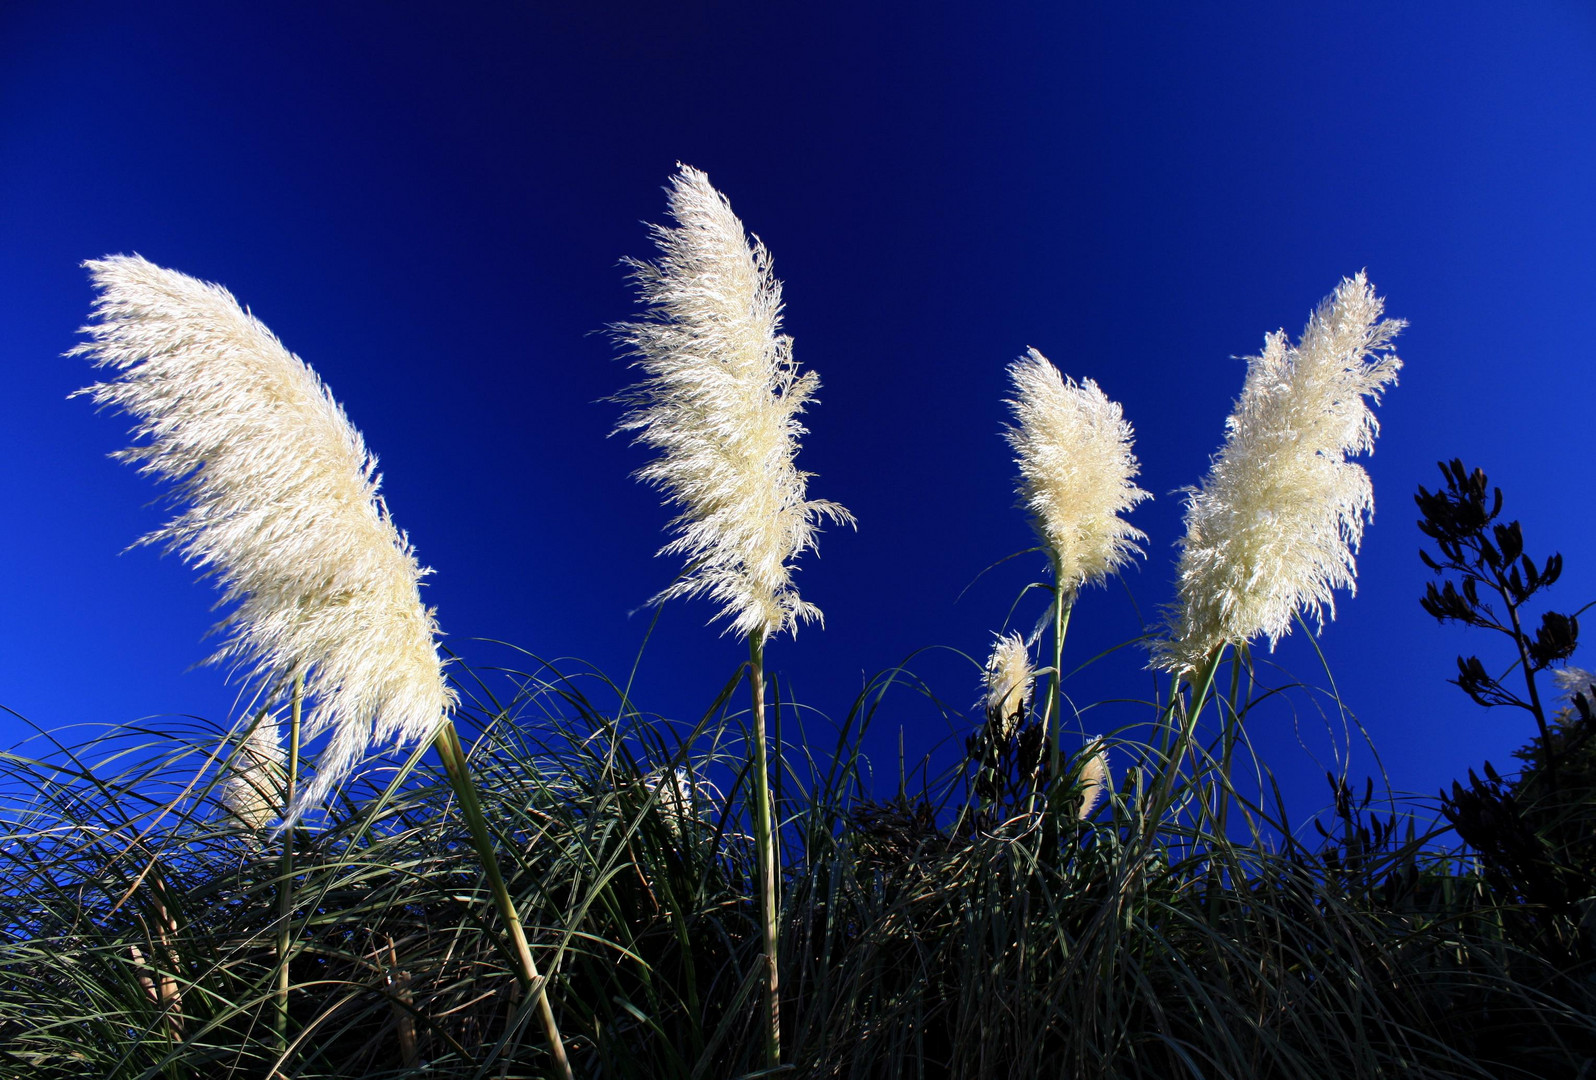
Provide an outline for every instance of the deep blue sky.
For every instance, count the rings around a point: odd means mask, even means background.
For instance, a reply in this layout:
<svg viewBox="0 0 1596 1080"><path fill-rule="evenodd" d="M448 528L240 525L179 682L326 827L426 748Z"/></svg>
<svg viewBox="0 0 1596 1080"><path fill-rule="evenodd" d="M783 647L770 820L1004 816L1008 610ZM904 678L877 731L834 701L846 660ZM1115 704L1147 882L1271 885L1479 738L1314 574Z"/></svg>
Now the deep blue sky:
<svg viewBox="0 0 1596 1080"><path fill-rule="evenodd" d="M611 431L619 410L603 400L632 381L600 328L635 310L618 258L651 254L642 222L663 218L662 185L678 159L702 167L774 253L799 358L824 381L800 464L818 474L810 491L854 510L859 532L829 530L799 579L828 622L772 647L771 662L809 706L840 717L862 678L927 645L982 653L1041 558L1018 558L968 586L986 566L1030 544L1000 430L1005 364L1030 344L1124 403L1154 500L1134 515L1152 542L1127 586L1144 614L1169 600L1182 487L1199 479L1264 332L1300 326L1341 277L1364 267L1408 330L1372 471L1379 509L1360 560L1360 588L1320 640L1345 698L1370 730L1397 789L1426 792L1529 738L1528 719L1481 711L1446 683L1456 652L1497 648L1425 617L1411 491L1459 454L1501 483L1534 551L1563 550L1569 567L1554 597L1570 610L1596 595L1590 441L1596 270L1596 15L1578 4L1097 5L571 4L10 4L0 8L0 455L6 522L0 604L0 702L46 727L185 712L226 719L234 691L200 659L213 596L176 560L122 547L161 521L149 483L109 459L127 424L65 395L90 379L83 361L63 358L92 300L80 260L125 251L227 286L323 375L382 459L390 508L436 573L427 590L455 649L487 662L486 636L625 674L648 621L634 610L677 571L654 555L667 514L629 475L644 459ZM743 656L699 602L668 607L638 675L643 704L675 717L695 716ZM1322 803L1322 726L1302 700L1254 718L1252 733L1300 807ZM1137 633L1137 608L1119 586L1082 597L1068 648L1076 662ZM912 758L948 736L949 727L907 696L883 715L879 753L895 757L897 726ZM1078 702L1148 694L1137 655L1072 680ZM961 706L975 697L974 673L945 655L921 664L939 692ZM1274 658L1311 682L1324 682L1309 644L1294 639ZM1118 706L1088 714L1089 731L1141 717Z"/></svg>

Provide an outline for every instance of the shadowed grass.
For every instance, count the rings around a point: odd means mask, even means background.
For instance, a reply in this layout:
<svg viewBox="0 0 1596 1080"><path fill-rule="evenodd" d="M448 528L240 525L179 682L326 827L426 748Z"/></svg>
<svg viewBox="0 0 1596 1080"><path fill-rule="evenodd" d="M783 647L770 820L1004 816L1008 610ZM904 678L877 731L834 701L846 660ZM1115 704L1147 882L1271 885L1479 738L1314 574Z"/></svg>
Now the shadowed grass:
<svg viewBox="0 0 1596 1080"><path fill-rule="evenodd" d="M837 726L782 701L775 716L788 739L779 796L784 1048L792 1075L832 1077L1578 1077L1596 1048L1588 975L1513 944L1510 909L1435 832L1376 815L1345 785L1314 849L1294 839L1277 796L1263 802L1228 777L1239 764L1268 781L1240 737L1200 737L1173 766L1150 744L1119 739L1113 754L1137 762L1094 819L1076 822L1077 778L1066 768L1050 829L1028 806L1024 779L984 799L973 793L971 763L879 802L859 746L867 728L893 715L900 693L932 693L898 668L874 679ZM38 739L0 761L4 823L0 877L0 1077L527 1077L547 1075L548 1053L442 769L423 753L367 771L329 810L295 829L286 1050L275 1035L281 837L247 831L221 809L217 792L237 740L193 721ZM750 831L748 716L737 673L694 724L649 717L599 673L519 657L521 670L459 668L471 764L505 872L579 1077L731 1078L763 1070L761 936ZM1236 722L1271 691L1256 686L1250 666L1218 680ZM1156 823L1142 820L1159 773L1172 777L1168 809Z"/></svg>

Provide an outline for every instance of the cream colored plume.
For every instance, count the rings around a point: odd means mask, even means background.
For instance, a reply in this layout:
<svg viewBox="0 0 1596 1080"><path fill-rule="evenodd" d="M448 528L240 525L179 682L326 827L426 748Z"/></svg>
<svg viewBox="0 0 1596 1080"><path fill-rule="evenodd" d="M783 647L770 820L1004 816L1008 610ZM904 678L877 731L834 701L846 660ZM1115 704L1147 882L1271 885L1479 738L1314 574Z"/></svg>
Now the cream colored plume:
<svg viewBox="0 0 1596 1080"><path fill-rule="evenodd" d="M421 569L405 536L394 527L381 497L375 459L318 376L221 288L151 264L140 257L115 256L87 263L99 291L88 341L73 351L118 374L81 392L132 415L137 444L118 456L171 483L179 514L142 542L161 543L216 582L231 610L217 628L225 642L213 657L280 691L291 677L302 677L310 706L303 727L306 742L330 731L314 780L296 800L294 814L321 801L352 771L371 745L393 745L431 738L455 700L442 675L434 615L420 603Z"/></svg>
<svg viewBox="0 0 1596 1080"><path fill-rule="evenodd" d="M1596 706L1596 675L1585 669L1571 665L1551 672L1560 697L1567 706L1572 707L1574 697L1582 693L1591 705Z"/></svg>
<svg viewBox="0 0 1596 1080"><path fill-rule="evenodd" d="M853 524L853 516L835 503L805 499L808 475L794 467L799 437L806 431L797 419L819 384L814 372L799 373L788 336L781 333L781 284L772 276L770 255L756 237L751 244L725 197L711 186L705 174L684 164L670 182L669 211L677 227L653 226L658 261L626 260L648 312L645 320L615 324L611 329L645 377L625 395L632 408L617 427L660 455L637 475L663 492L666 502L681 511L671 524L675 536L659 553L686 557L684 575L654 601L704 594L721 606L719 614L739 636L774 634L821 615L801 598L792 580L794 558L814 547L820 519Z"/></svg>
<svg viewBox="0 0 1596 1080"><path fill-rule="evenodd" d="M672 835L679 839L688 823L698 819L701 804L715 792L707 780L695 780L687 768L682 766L671 767L663 766L652 771L642 779L645 790L656 797Z"/></svg>
<svg viewBox="0 0 1596 1080"><path fill-rule="evenodd" d="M1106 750L1100 738L1093 738L1081 752L1084 762L1080 767L1079 774L1082 801L1077 814L1078 821L1089 818L1109 791L1111 781Z"/></svg>
<svg viewBox="0 0 1596 1080"><path fill-rule="evenodd" d="M275 721L263 718L244 739L228 762L227 773L222 781L220 798L223 805L246 829L261 830L283 812L283 787L286 776L286 764L279 726Z"/></svg>
<svg viewBox="0 0 1596 1080"><path fill-rule="evenodd" d="M1155 647L1154 665L1176 672L1196 670L1221 646L1267 636L1272 647L1289 629L1297 611L1312 615L1323 626L1326 608L1334 617L1334 589L1355 590L1355 553L1374 504L1371 481L1362 466L1345 460L1349 454L1372 452L1378 426L1365 398L1378 402L1383 388L1395 382L1401 365L1390 344L1405 322L1381 318L1384 306L1362 272L1342 283L1313 313L1297 346L1281 330L1267 336L1262 354L1249 358L1244 388L1227 423L1227 437L1200 488L1187 492L1186 527L1178 569L1179 602L1172 616L1172 637Z"/></svg>
<svg viewBox="0 0 1596 1080"><path fill-rule="evenodd" d="M1005 431L1020 470L1019 494L1037 532L1055 561L1059 583L1066 597L1085 584L1099 582L1128 562L1145 536L1120 517L1150 495L1131 482L1140 469L1132 450L1133 432L1118 403L1109 400L1092 380L1068 380L1034 347L1008 368L1016 396L1008 402L1018 423Z"/></svg>
<svg viewBox="0 0 1596 1080"><path fill-rule="evenodd" d="M997 636L984 672L984 691L983 704L987 718L996 728L999 739L1005 742L1015 734L1023 722L1031 697L1034 675L1028 648L1018 632Z"/></svg>

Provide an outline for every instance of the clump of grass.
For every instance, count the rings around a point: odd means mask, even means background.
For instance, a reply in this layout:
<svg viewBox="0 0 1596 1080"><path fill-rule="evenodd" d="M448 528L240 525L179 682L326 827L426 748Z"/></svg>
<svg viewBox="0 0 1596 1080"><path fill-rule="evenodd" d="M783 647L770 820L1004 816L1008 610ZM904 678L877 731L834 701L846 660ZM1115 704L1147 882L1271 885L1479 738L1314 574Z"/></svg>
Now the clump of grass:
<svg viewBox="0 0 1596 1080"><path fill-rule="evenodd" d="M1115 755L1138 762L1088 822L1065 799L1053 834L1021 815L1002 827L976 821L969 762L886 804L873 799L860 738L899 711L903 671L877 679L842 720L834 755L787 749L781 963L787 1059L797 1076L952 1076L1518 1077L1572 1075L1596 1045L1588 991L1503 931L1504 906L1468 862L1435 849L1437 834L1400 829L1345 792L1321 846L1298 844L1279 805L1247 804L1258 834L1246 843L1217 832L1198 804L1210 777L1190 777L1177 786L1176 814L1147 827L1155 747L1117 741ZM539 1076L553 1063L534 1019L446 774L421 755L355 779L320 824L295 831L290 1018L286 1047L273 1035L278 864L226 810L220 792L238 744L226 731L124 729L4 760L6 837L0 891L0 1076L317 1076ZM575 1071L582 1075L736 1077L762 1069L763 936L750 800L749 710L735 708L736 678L695 724L665 724L594 672L566 674L533 662L460 685L485 818L495 822L505 879L533 939L568 992L553 1000ZM666 770L694 785L690 810L667 797Z"/></svg>

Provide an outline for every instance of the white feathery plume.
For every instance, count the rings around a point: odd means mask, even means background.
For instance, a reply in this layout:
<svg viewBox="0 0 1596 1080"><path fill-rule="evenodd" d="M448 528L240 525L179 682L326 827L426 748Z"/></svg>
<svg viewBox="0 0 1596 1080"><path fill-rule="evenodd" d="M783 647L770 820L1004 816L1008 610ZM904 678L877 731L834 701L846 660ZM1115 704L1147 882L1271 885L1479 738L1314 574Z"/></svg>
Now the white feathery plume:
<svg viewBox="0 0 1596 1080"><path fill-rule="evenodd" d="M1570 665L1564 668L1552 671L1552 676L1559 692L1560 697L1566 706L1572 707L1574 697L1582 693L1592 705L1596 707L1596 674L1579 667Z"/></svg>
<svg viewBox="0 0 1596 1080"><path fill-rule="evenodd" d="M1187 490L1186 531L1178 566L1179 601L1171 616L1171 637L1155 646L1154 665L1177 673L1197 670L1218 647L1267 636L1272 647L1289 629L1297 611L1312 615L1323 628L1326 608L1334 618L1334 589L1356 590L1355 555L1375 501L1367 472L1347 455L1372 452L1379 425L1364 398L1378 402L1384 387L1395 382L1400 365L1391 342L1406 322L1381 318L1385 306L1362 273L1343 281L1312 315L1297 346L1281 330L1267 336L1262 354L1249 358L1245 385L1227 422L1227 436L1200 488Z"/></svg>
<svg viewBox="0 0 1596 1080"><path fill-rule="evenodd" d="M1022 723L1031 698L1034 676L1029 651L1023 638L1017 631L1010 634L997 636L985 669L983 682L984 690L983 703L987 719L996 726L999 740L1005 742L1014 735Z"/></svg>
<svg viewBox="0 0 1596 1080"><path fill-rule="evenodd" d="M726 199L699 170L683 165L671 179L669 210L677 225L651 227L661 257L655 262L626 259L648 312L644 320L614 324L611 329L645 376L625 397L633 405L616 430L636 432L635 441L660 452L637 476L662 491L667 503L681 509L671 526L675 536L658 554L686 556L687 569L681 578L654 598L655 602L704 594L722 606L716 617L731 619L729 629L744 638L757 633L766 638L821 614L800 598L792 579L792 560L805 549L814 549L820 519L853 524L852 514L832 502L805 499L808 475L794 467L799 438L806 430L797 418L819 385L814 372L798 372L789 336L781 334L781 285L772 274L770 254L756 236L751 243Z"/></svg>
<svg viewBox="0 0 1596 1080"><path fill-rule="evenodd" d="M286 774L286 758L278 722L263 717L240 744L230 760L227 775L222 779L220 799L224 807L247 829L260 831L283 811L283 785Z"/></svg>
<svg viewBox="0 0 1596 1080"><path fill-rule="evenodd" d="M1083 821L1090 817L1110 788L1110 775L1106 749L1102 744L1101 738L1093 738L1081 752L1085 760L1080 768L1079 775L1082 801L1076 818Z"/></svg>
<svg viewBox="0 0 1596 1080"><path fill-rule="evenodd" d="M1101 582L1141 551L1137 543L1146 537L1120 517L1150 495L1132 482L1140 467L1132 451L1134 433L1119 404L1108 399L1094 381L1065 378L1042 353L1032 348L1008 367L1016 397L1008 401L1017 422L1004 430L1020 470L1019 494L1037 532L1052 556L1066 598L1084 584Z"/></svg>
<svg viewBox="0 0 1596 1080"><path fill-rule="evenodd" d="M644 789L657 797L669 828L674 837L680 838L688 822L698 819L700 802L715 791L707 780L695 780L687 768L682 766L672 768L661 766L643 777Z"/></svg>
<svg viewBox="0 0 1596 1080"><path fill-rule="evenodd" d="M172 483L179 514L140 542L163 544L216 582L231 610L217 628L226 638L211 660L228 662L268 687L301 677L310 705L302 728L306 741L331 731L315 780L303 789L286 821L321 801L351 772L372 744L404 744L432 737L456 699L443 680L434 613L419 600L420 568L406 537L394 527L381 497L375 459L318 376L221 287L157 266L135 255L86 262L99 291L88 341L73 351L118 374L81 392L134 417L134 438L145 440L117 455Z"/></svg>

